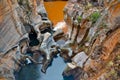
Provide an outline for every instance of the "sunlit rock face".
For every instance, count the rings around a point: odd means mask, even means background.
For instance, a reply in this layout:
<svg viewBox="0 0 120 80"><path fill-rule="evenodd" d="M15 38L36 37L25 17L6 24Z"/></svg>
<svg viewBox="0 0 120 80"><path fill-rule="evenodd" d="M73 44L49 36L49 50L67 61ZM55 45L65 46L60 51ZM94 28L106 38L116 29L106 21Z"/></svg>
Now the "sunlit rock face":
<svg viewBox="0 0 120 80"><path fill-rule="evenodd" d="M41 11L42 13L46 13L46 11L43 4L43 1L41 0L41 2L38 0L28 0L24 1L20 0L1 0L0 3L0 30L0 51L5 51L12 46L15 45L15 44L19 39L24 34L30 30L29 26L30 25L35 26L39 26L43 23L41 17ZM28 23L29 25L27 25Z"/></svg>
<svg viewBox="0 0 120 80"><path fill-rule="evenodd" d="M119 33L119 26L120 26L118 22L119 22L120 15L118 9L118 7L120 4L119 0L112 0L104 1L100 2L99 0L87 0L91 2L87 2L86 4L85 0L70 0L65 7L64 12L64 19L69 27L68 30L69 35L69 39L73 41L75 40L75 36L78 32L76 31L79 30L79 33L75 42L78 43L78 46L76 50L74 49L72 49L78 53L77 54L73 59L71 64L68 64L68 66L73 69L71 69L68 68L68 71L65 71L67 76L70 75L72 75L68 72L71 71L71 74L75 66L76 65L83 68L84 71L86 71L89 78L87 79L93 80L106 79L110 79L110 76L109 78L104 75L110 75L106 72L110 70L105 70L107 69L114 69L106 65L109 64L109 61L115 59L115 55L119 50L120 49L116 46L119 44L118 38L117 40ZM100 14L100 15L95 22L92 22L94 21L87 18L94 14L94 12L99 12ZM86 55L83 55L79 52L83 52L84 50L85 54ZM81 56L85 58L83 60L81 57ZM81 21L80 17L81 18L83 19ZM118 78L119 78L119 76L115 77ZM77 52L77 51L79 48L79 51ZM77 16L77 19L73 19L76 18ZM97 14L93 15L96 16L96 15ZM80 27L78 26L79 24L80 26ZM111 38L115 37L114 38L114 39ZM113 54L114 56L114 57L112 56ZM104 71L106 71L105 72L101 72ZM99 6L100 8L97 7ZM76 44L75 47L76 49ZM77 15L76 13L77 11ZM82 12L82 16L81 14ZM104 70L103 68L104 66ZM111 76L113 76L112 74ZM85 80L87 80L86 78ZM110 3L112 4L109 4ZM80 23L79 21L80 20ZM106 25L103 25L104 24ZM116 24L118 25L115 25ZM78 27L80 28L77 28ZM116 34L118 35L115 35ZM112 51L114 52L111 52ZM82 64L84 65L81 65Z"/></svg>
<svg viewBox="0 0 120 80"><path fill-rule="evenodd" d="M16 43L16 42L20 37L20 36L24 34L25 32L20 20L19 19L17 11L17 5L14 0L13 3L10 3L6 0L1 0L0 3L0 51L4 51L9 48Z"/></svg>
<svg viewBox="0 0 120 80"><path fill-rule="evenodd" d="M14 71L18 71L19 70L19 66L15 61L14 59L19 59L20 55L17 54L17 52L16 48L11 50L8 54L3 57L4 56L1 56L3 54L18 42L21 37L25 34L30 31L30 25L35 26L41 25L43 23L42 20L41 15L38 14L42 12L45 13L46 13L46 11L43 4L43 1L41 0L41 2L38 0L0 0L0 76L0 80L15 80L14 75Z"/></svg>

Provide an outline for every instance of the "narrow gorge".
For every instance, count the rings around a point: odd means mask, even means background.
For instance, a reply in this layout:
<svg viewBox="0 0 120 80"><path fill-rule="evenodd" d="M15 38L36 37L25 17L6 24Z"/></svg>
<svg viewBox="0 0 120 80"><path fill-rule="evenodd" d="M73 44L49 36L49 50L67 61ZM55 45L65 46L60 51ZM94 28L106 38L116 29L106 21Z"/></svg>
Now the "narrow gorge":
<svg viewBox="0 0 120 80"><path fill-rule="evenodd" d="M119 80L120 78L120 0L0 0L0 80Z"/></svg>

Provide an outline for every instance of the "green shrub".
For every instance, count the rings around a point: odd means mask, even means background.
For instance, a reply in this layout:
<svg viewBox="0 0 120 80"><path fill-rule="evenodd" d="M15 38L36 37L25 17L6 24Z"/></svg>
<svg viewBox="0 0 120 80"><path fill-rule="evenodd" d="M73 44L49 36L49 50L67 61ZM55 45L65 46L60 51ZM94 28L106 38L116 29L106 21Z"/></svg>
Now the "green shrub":
<svg viewBox="0 0 120 80"><path fill-rule="evenodd" d="M82 19L81 15L80 17L79 15L77 19L79 23L80 23Z"/></svg>
<svg viewBox="0 0 120 80"><path fill-rule="evenodd" d="M89 19L93 22L91 23L95 23L101 15L100 16L100 12L94 12L90 15Z"/></svg>

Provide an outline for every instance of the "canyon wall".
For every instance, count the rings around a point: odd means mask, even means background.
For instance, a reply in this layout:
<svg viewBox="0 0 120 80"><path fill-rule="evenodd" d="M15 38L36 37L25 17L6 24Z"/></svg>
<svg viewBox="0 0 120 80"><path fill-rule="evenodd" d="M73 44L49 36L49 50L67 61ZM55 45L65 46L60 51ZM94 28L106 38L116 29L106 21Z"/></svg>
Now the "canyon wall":
<svg viewBox="0 0 120 80"><path fill-rule="evenodd" d="M114 79L115 80L119 80L120 77L119 72L120 72L119 68L120 67L116 65L120 65L118 58L118 56L120 56L119 50L120 48L119 49L120 42L119 44L120 37L119 31L120 33L120 22L119 24L120 18L120 13L119 9L120 5L120 1L118 0L110 0L106 1L98 0L69 0L67 4L64 9L64 17L66 22L68 26L69 39L73 48L74 55L72 59L72 63L67 65L72 69L67 68L69 69L65 71L64 72L64 76L65 74L68 78L68 75L72 75L75 77L74 80L81 80L79 79L86 80L105 80L110 79L110 80ZM75 70L77 71L76 68L79 70L81 71L77 72L75 72ZM111 72L114 71L114 73ZM115 62L117 61L118 63Z"/></svg>
<svg viewBox="0 0 120 80"><path fill-rule="evenodd" d="M15 44L21 36L25 33L24 28L22 24L19 19L17 11L17 6L15 5L17 5L15 1L13 2L12 3L7 0L1 0L0 3L0 51L4 51L6 50Z"/></svg>
<svg viewBox="0 0 120 80"><path fill-rule="evenodd" d="M42 13L40 12L46 13L46 11L44 7L43 1L41 0L42 1L36 0L28 0L24 1L20 0L0 0L0 52L3 52L10 48L11 46L15 45L18 40L27 32L29 31L29 25L36 26L36 25L41 23L41 15L38 15L38 13Z"/></svg>
<svg viewBox="0 0 120 80"><path fill-rule="evenodd" d="M0 0L0 80L15 80L14 72L17 71L19 71L20 67L20 65L18 61L21 59L21 55L19 54L17 54L17 50L16 48L9 50L12 47L20 40L22 36L29 32L31 28L30 26L35 26L42 23L41 15L39 14L46 14L46 9L45 11L44 5L42 0ZM7 53L5 52L8 51Z"/></svg>

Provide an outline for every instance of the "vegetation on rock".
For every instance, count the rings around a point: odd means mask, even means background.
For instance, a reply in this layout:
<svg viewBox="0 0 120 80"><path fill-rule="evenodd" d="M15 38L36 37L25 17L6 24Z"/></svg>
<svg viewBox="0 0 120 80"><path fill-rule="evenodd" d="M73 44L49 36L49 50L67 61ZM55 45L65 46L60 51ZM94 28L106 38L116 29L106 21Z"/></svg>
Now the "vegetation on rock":
<svg viewBox="0 0 120 80"><path fill-rule="evenodd" d="M91 22L94 23L99 19L101 15L100 16L100 12L96 12L98 11L94 12L90 15L89 20L93 21Z"/></svg>

